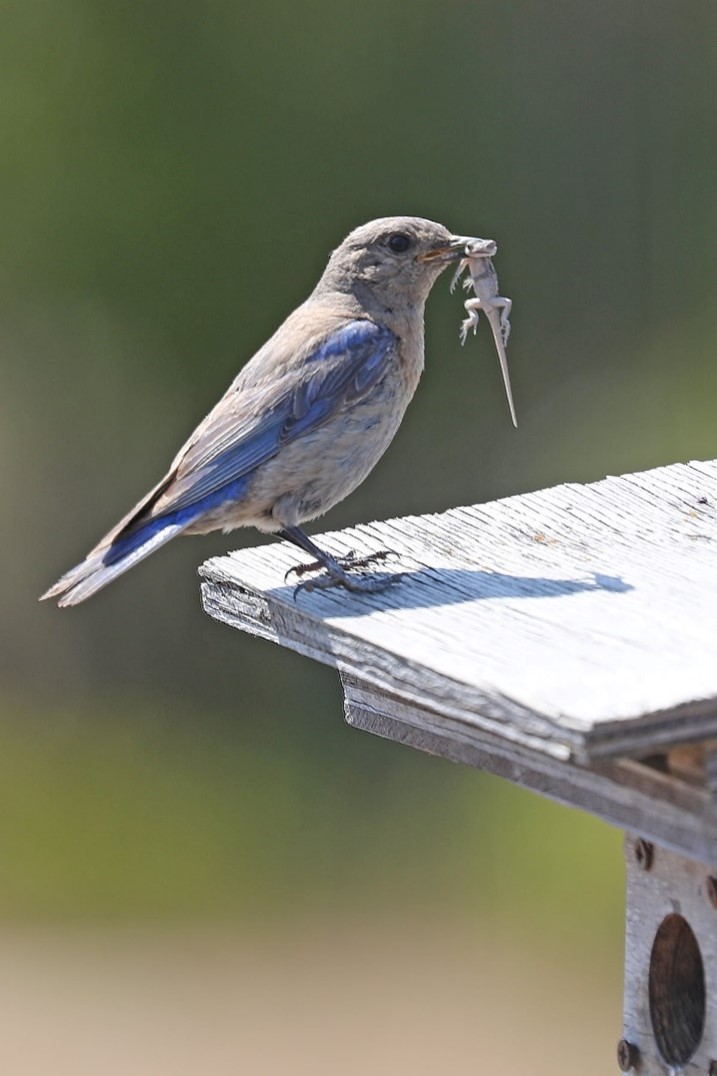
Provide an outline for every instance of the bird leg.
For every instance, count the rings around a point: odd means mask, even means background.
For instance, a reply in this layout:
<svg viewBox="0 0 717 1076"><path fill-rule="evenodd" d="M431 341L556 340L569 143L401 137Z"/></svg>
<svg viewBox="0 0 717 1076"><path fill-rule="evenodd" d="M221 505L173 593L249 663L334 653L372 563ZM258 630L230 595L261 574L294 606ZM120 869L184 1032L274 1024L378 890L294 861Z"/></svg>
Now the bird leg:
<svg viewBox="0 0 717 1076"><path fill-rule="evenodd" d="M319 547L298 527L291 526L278 532L278 536L289 541L316 558L315 562L290 569L287 575L294 574L299 576L322 569L327 573L317 579L301 583L297 589L328 589L335 586L341 586L353 593L379 593L402 579L402 574L376 576L372 578L362 577L353 577L348 573L352 570L365 568L376 562L385 560L391 554L387 551L379 551L361 558L352 553L341 559L334 558Z"/></svg>

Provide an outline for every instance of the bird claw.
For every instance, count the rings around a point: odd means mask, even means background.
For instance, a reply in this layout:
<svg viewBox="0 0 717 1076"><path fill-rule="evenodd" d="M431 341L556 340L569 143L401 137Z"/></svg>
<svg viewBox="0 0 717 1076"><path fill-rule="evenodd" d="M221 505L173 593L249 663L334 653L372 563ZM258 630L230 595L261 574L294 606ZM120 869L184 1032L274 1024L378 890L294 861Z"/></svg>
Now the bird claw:
<svg viewBox="0 0 717 1076"><path fill-rule="evenodd" d="M336 558L335 562L339 569L346 572L371 566L375 563L380 562L399 555L393 550L382 550L359 557L355 550L351 550L340 558ZM295 565L288 569L284 577L284 583L288 583L290 576L295 575L299 577L313 572L326 571L326 565L317 559L309 563Z"/></svg>
<svg viewBox="0 0 717 1076"><path fill-rule="evenodd" d="M367 568L376 563L399 555L393 550L382 550L363 556L358 556L354 550L339 559L331 558L333 563L329 566L318 561L296 565L289 569L285 575L284 582L288 583L291 576L301 577L310 573L320 572L317 578L297 583L294 600L300 591L324 590L339 586L353 593L377 593L386 589L403 578L404 573L369 577L364 576L352 577L350 572Z"/></svg>
<svg viewBox="0 0 717 1076"><path fill-rule="evenodd" d="M404 578L405 573L398 573L386 575L360 576L354 579L348 575L337 577L324 572L315 579L307 580L298 584L295 589L294 601L296 601L298 594L303 591L310 592L317 590L328 590L337 587L341 587L355 594L375 594L383 592L399 582Z"/></svg>

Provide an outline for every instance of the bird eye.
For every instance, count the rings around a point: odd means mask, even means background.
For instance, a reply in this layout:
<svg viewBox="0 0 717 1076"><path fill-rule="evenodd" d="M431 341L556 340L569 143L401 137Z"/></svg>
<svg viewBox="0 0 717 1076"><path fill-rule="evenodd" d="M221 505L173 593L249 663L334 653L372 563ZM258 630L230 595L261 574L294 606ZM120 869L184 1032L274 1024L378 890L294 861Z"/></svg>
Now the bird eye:
<svg viewBox="0 0 717 1076"><path fill-rule="evenodd" d="M411 246L411 239L405 233L394 233L388 237L388 245L391 250L396 253L403 253Z"/></svg>

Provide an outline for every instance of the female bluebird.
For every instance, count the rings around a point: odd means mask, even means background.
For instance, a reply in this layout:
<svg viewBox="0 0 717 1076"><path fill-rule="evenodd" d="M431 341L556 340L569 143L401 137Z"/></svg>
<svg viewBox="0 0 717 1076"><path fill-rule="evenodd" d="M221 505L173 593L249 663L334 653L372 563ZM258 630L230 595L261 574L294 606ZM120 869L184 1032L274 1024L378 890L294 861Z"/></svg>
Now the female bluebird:
<svg viewBox="0 0 717 1076"><path fill-rule="evenodd" d="M369 592L384 588L392 578L351 574L351 560L340 562L316 546L299 525L326 512L360 484L379 460L394 436L416 388L424 365L424 306L431 287L445 266L463 256L469 238L454 236L440 224L418 217L387 217L355 229L332 254L314 292L290 316L241 371L222 398L182 447L164 478L112 529L86 557L43 595L66 607L82 602L175 536L251 525L289 540L313 556L325 573L315 585L340 585L351 591Z"/></svg>

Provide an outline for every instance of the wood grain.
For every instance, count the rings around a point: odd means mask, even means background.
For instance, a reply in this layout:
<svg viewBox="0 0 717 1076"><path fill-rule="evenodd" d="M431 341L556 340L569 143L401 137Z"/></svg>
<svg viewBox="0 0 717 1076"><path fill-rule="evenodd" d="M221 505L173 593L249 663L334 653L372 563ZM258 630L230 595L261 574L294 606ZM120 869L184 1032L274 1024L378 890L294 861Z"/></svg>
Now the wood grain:
<svg viewBox="0 0 717 1076"><path fill-rule="evenodd" d="M717 818L709 790L645 763L629 758L597 761L589 764L554 758L450 719L421 709L344 675L343 680L346 720L352 726L396 742L494 774L562 804L585 810L622 830L634 829L647 839L706 864L717 865Z"/></svg>
<svg viewBox="0 0 717 1076"><path fill-rule="evenodd" d="M638 755L717 735L717 461L676 465L581 486L572 484L434 515L387 520L321 536L317 540L335 554L394 551L382 570L404 574L400 583L381 595L357 596L338 590L297 592L292 578L284 578L303 556L287 543L273 543L212 559L202 567L202 598L207 612L218 619L332 665L349 676L427 712L554 758L584 762L626 754Z"/></svg>
<svg viewBox="0 0 717 1076"><path fill-rule="evenodd" d="M702 865L656 847L648 870L643 869L636 854L636 835L628 834L625 843L627 898L625 962L624 1038L640 1050L639 1076L663 1076L667 1073L709 1073L710 1064L717 1055L717 1009L714 1002L717 997L717 911L708 898L709 873ZM661 1055L655 1031L665 1024L674 1026L667 1038L682 1042L699 1015L700 977L704 988L704 1028L694 1053L686 1064L668 1064ZM691 947L678 943L658 961L657 937L669 924L665 922L678 916L684 921L682 928L692 931L702 965L691 974L683 967Z"/></svg>

